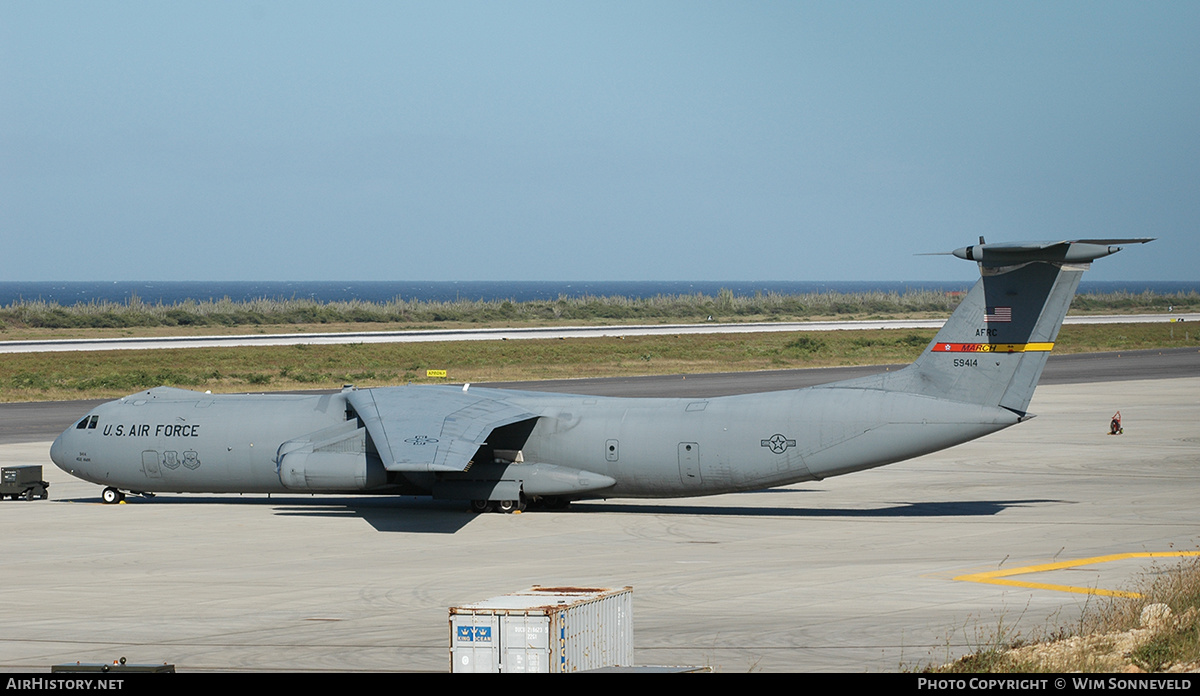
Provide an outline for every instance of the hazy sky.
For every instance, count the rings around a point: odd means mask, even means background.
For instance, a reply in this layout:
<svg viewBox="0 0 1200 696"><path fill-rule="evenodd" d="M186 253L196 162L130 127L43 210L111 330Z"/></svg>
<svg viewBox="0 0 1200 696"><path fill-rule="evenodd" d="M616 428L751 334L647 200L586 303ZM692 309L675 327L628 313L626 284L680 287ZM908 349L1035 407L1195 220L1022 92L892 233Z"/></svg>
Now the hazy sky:
<svg viewBox="0 0 1200 696"><path fill-rule="evenodd" d="M974 277L975 265L949 257L913 256L976 242L1053 238L1152 236L1160 241L1096 262L1091 280L1200 280L1200 3L1194 2L423 2L0 2L0 277L6 280L269 279L939 280Z"/></svg>

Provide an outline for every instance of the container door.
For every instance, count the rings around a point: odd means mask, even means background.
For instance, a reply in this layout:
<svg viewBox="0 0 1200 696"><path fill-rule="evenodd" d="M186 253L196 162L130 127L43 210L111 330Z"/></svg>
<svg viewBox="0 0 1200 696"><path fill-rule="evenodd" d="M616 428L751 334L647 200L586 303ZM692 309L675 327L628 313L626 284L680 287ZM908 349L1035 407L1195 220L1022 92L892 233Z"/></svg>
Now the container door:
<svg viewBox="0 0 1200 696"><path fill-rule="evenodd" d="M451 673L498 673L500 668L499 651L499 636L498 617L490 614L478 615L463 614L451 616Z"/></svg>
<svg viewBox="0 0 1200 696"><path fill-rule="evenodd" d="M505 673L549 673L550 662L549 617L542 615L525 616L521 615L507 615L502 617L503 635L503 662L500 670Z"/></svg>

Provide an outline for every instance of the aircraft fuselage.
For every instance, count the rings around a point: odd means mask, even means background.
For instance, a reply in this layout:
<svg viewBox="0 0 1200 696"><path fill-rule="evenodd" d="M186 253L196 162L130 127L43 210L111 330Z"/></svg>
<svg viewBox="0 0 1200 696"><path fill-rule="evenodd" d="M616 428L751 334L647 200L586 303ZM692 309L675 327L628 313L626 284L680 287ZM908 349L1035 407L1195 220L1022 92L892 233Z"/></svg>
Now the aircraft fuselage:
<svg viewBox="0 0 1200 696"><path fill-rule="evenodd" d="M704 399L615 398L482 389L470 390L529 410L539 416L520 449L525 463L541 463L610 477L615 484L591 496L668 497L743 491L842 474L890 463L970 440L1018 422L1017 416L1003 409L943 401L927 397L865 389L815 388ZM211 395L172 389L154 399L152 390L100 406L57 439L50 452L56 464L75 476L101 485L142 492L280 493L297 491L282 484L279 469L281 444L345 423L354 418L344 393L320 395ZM380 485L347 488L342 492L432 491L438 475L430 472L406 472ZM376 457L368 466L383 467Z"/></svg>

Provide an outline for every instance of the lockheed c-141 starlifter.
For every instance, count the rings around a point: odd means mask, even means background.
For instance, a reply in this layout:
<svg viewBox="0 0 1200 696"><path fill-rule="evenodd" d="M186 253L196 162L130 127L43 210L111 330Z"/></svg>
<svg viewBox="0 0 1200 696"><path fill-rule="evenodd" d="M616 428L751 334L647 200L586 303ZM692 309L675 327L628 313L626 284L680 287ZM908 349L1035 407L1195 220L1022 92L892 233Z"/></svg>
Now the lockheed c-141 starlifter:
<svg viewBox="0 0 1200 696"><path fill-rule="evenodd" d="M120 502L126 493L333 493L412 494L471 501L473 510L517 511L532 503L552 507L585 498L694 496L753 490L849 473L900 461L969 441L1027 420L1028 405L1079 281L1091 261L1120 251L1117 245L1152 241L1138 238L980 244L954 250L953 255L977 262L982 276L917 360L902 370L802 389L710 398L621 398L433 385L354 389L323 395L218 395L159 386L97 407L56 438L50 456L62 470L103 486L104 502Z"/></svg>

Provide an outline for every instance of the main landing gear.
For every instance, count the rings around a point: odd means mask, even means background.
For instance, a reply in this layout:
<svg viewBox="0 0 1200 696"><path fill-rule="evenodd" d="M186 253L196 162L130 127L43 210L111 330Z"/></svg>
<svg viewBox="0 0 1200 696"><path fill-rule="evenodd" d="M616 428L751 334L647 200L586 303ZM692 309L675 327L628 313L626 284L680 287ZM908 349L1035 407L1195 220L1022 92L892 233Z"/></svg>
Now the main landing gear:
<svg viewBox="0 0 1200 696"><path fill-rule="evenodd" d="M520 500L504 500L494 501L481 499L471 500L471 511L475 513L484 513L493 511L507 514L517 512L523 512L527 507L527 502L524 494L521 494Z"/></svg>
<svg viewBox="0 0 1200 696"><path fill-rule="evenodd" d="M523 499L518 501L508 500L498 501L496 504L496 508L497 512L508 514L519 511L524 511L526 505Z"/></svg>
<svg viewBox="0 0 1200 696"><path fill-rule="evenodd" d="M567 510L570 504L570 499L554 496L541 496L531 501L522 493L519 501L505 500L495 501L478 499L471 501L471 511L475 513L497 512L506 513L523 512L527 509L560 511Z"/></svg>

